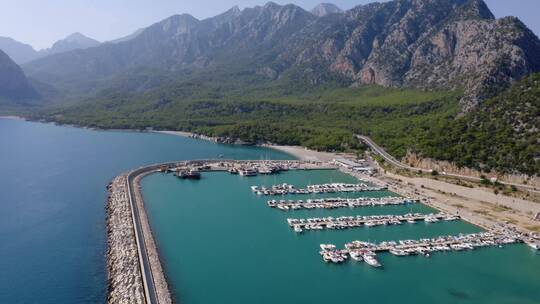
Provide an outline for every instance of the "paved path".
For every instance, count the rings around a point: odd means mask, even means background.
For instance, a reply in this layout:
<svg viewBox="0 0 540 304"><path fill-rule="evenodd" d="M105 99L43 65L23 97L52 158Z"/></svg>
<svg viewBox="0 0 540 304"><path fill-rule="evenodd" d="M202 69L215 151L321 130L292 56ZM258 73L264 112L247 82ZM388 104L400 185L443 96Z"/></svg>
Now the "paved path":
<svg viewBox="0 0 540 304"><path fill-rule="evenodd" d="M389 163L394 166L399 168L404 169L415 171L420 171L426 173L431 173L432 170L414 167L404 164L400 162L378 145L370 138L366 136L358 135L354 135L360 140L369 146L373 151L385 159ZM499 181L499 183L504 185L513 186L531 192L540 193L540 191L533 186L529 185L512 183L509 182ZM442 175L459 179L469 181L476 182L480 182L483 180L481 178L450 173L442 173Z"/></svg>

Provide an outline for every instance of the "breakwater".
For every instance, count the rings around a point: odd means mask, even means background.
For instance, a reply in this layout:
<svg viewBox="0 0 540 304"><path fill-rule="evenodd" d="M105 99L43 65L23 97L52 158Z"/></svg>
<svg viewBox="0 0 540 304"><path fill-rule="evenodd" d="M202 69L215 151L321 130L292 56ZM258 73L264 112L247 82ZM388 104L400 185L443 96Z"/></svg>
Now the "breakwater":
<svg viewBox="0 0 540 304"><path fill-rule="evenodd" d="M107 255L108 277L108 288L107 303L143 303L150 304L154 303L165 304L173 303L171 298L161 265L156 247L144 208L138 183L143 176L155 170L154 166L150 166L133 171L127 174L123 174L115 178L108 186L109 196L107 214L108 251Z"/></svg>
<svg viewBox="0 0 540 304"><path fill-rule="evenodd" d="M108 288L107 303L125 303L168 304L173 302L160 260L158 251L146 213L139 183L144 176L157 172L173 172L188 169L202 171L230 171L236 168L250 168L258 171L269 166L279 167L283 170L295 170L328 169L333 166L316 162L282 161L255 161L217 160L197 160L193 161L176 162L151 165L139 168L115 178L108 186L109 195L107 209L107 223L108 245L107 261L108 275Z"/></svg>
<svg viewBox="0 0 540 304"><path fill-rule="evenodd" d="M135 229L132 216L132 212L129 200L126 175L122 175L115 178L108 187L109 195L107 210L107 222L108 244L107 260L108 270L108 290L107 303L146 303L145 298L145 294L139 261L139 253L134 231Z"/></svg>

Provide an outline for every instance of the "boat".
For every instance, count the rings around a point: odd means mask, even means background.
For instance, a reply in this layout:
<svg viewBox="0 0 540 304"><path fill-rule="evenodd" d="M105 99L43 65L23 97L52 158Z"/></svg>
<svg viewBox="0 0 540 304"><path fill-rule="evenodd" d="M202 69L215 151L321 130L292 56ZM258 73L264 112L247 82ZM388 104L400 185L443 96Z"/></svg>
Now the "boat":
<svg viewBox="0 0 540 304"><path fill-rule="evenodd" d="M299 226L301 225L294 225L294 231L298 233L301 233L303 231L301 227Z"/></svg>
<svg viewBox="0 0 540 304"><path fill-rule="evenodd" d="M329 250L333 250L337 247L335 245L331 244L320 244L320 248L325 251Z"/></svg>
<svg viewBox="0 0 540 304"><path fill-rule="evenodd" d="M359 262L361 262L363 259L362 254L355 251L352 251L349 253L351 258L356 261Z"/></svg>
<svg viewBox="0 0 540 304"><path fill-rule="evenodd" d="M239 173L238 170L239 169L233 168L232 168L227 171L231 174L237 174Z"/></svg>
<svg viewBox="0 0 540 304"><path fill-rule="evenodd" d="M394 248L389 250L390 253L396 256L407 256L410 254L406 252L406 251Z"/></svg>
<svg viewBox="0 0 540 304"><path fill-rule="evenodd" d="M363 257L364 261L369 265L377 268L382 266L373 254L364 254Z"/></svg>
<svg viewBox="0 0 540 304"><path fill-rule="evenodd" d="M536 250L540 250L540 243L536 242L528 242L527 245L532 248Z"/></svg>
<svg viewBox="0 0 540 304"><path fill-rule="evenodd" d="M201 176L200 172L194 169L189 169L191 170L182 170L178 172L177 173L177 177L185 179L200 179L201 177Z"/></svg>
<svg viewBox="0 0 540 304"><path fill-rule="evenodd" d="M272 174L273 172L270 168L266 167L261 167L263 168L259 168L258 171L261 174Z"/></svg>
<svg viewBox="0 0 540 304"><path fill-rule="evenodd" d="M255 176L259 173L256 170L252 169L242 169L238 170L239 175L244 176Z"/></svg>

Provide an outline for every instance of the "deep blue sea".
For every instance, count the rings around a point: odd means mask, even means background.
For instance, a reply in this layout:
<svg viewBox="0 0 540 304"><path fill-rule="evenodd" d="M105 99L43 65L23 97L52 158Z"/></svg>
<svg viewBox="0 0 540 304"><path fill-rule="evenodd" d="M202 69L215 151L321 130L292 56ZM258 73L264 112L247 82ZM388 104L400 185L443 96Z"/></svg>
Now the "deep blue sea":
<svg viewBox="0 0 540 304"><path fill-rule="evenodd" d="M106 270L105 265L106 242L105 219L106 185L113 177L126 170L146 164L184 159L215 158L222 153L224 158L247 159L291 159L289 155L263 148L222 145L187 138L157 134L129 132L99 131L6 119L0 119L0 303L103 303L106 297Z"/></svg>

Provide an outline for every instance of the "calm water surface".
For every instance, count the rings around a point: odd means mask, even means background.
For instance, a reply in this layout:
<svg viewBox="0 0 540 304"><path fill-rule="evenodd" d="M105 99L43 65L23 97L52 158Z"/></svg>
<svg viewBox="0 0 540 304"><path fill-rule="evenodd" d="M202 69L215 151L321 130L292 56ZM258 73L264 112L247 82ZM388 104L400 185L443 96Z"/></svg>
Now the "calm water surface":
<svg viewBox="0 0 540 304"><path fill-rule="evenodd" d="M113 177L126 170L146 164L183 159L214 158L221 154L226 158L247 159L275 158L280 159L292 157L275 151L252 147L236 147L172 136L145 133L97 131L12 120L0 119L0 303L101 303L105 301L106 281L105 257L106 247L105 217L106 185Z"/></svg>
<svg viewBox="0 0 540 304"><path fill-rule="evenodd" d="M301 186L311 183L323 183L332 181L355 182L351 177L335 171L291 171L280 175L251 177L232 176L227 173L206 173L200 181L179 180L172 175L155 174L143 179L143 194L166 271L176 297L184 304L243 303L275 304L344 303L506 303L525 304L540 303L540 257L525 245L516 245L503 248L492 248L456 253L437 253L429 257L397 257L387 254L379 255L385 269L374 269L362 263L347 262L341 265L324 264L318 253L320 243L333 243L340 246L355 239L375 241L430 237L440 235L479 232L478 228L462 221L428 224L424 223L335 231L308 231L298 235L287 226L286 219L290 217L331 216L362 214L401 214L411 212L430 212L435 211L423 205L377 207L350 209L290 211L286 212L268 208L265 203L268 198L254 195L250 189L251 185L267 185L286 182ZM388 192L374 192L371 196L392 195ZM294 197L306 199L307 195Z"/></svg>

